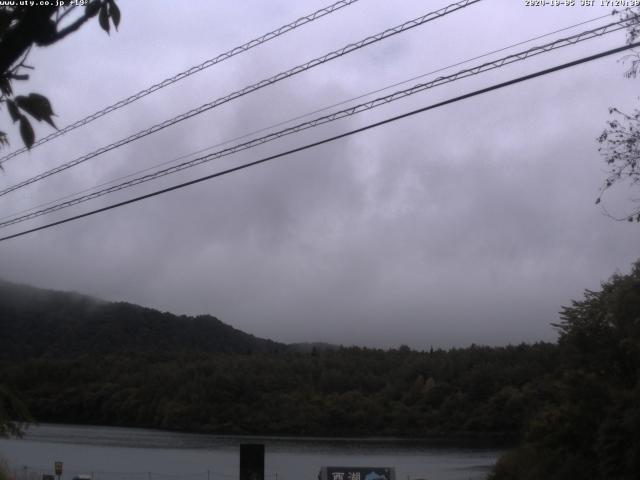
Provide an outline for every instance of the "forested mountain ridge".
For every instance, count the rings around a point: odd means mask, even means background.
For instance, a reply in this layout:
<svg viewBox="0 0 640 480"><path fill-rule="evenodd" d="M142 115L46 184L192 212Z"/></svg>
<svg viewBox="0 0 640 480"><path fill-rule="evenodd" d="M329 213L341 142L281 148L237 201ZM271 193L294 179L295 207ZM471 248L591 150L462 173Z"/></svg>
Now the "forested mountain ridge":
<svg viewBox="0 0 640 480"><path fill-rule="evenodd" d="M47 291L4 282L0 283L0 380L23 400L36 420L41 421L148 427L220 433L316 435L383 435L424 437L514 439L519 437L523 422L536 400L538 381L554 369L557 362L557 346L545 343L503 347L472 346L460 349L419 352L403 347L386 351L355 347L345 348L319 343L285 345L243 333L209 316L194 317L178 316L130 304L105 302L77 294Z"/></svg>
<svg viewBox="0 0 640 480"><path fill-rule="evenodd" d="M271 352L288 348L284 344L259 338L236 329L209 315L191 316L177 315L123 302L108 302L75 293L46 290L24 285L20 285L0 280L0 359L57 358L71 358L86 354L144 353L165 354L184 351L205 353L222 352L235 353L258 352Z"/></svg>
<svg viewBox="0 0 640 480"><path fill-rule="evenodd" d="M574 301L560 312L558 344L539 343L500 347L475 346L446 350L413 351L407 347L386 350L352 347L325 348L324 344L286 346L241 333L210 317L178 317L132 305L101 302L85 297L4 286L0 294L0 348L11 351L0 356L0 382L24 402L37 421L144 427L231 434L273 434L339 436L387 436L520 441L520 446L501 458L490 478L494 480L638 479L640 464L640 260L627 275L616 274L597 291L586 291L582 300ZM211 339L193 338L202 321L212 331L226 332L232 349L211 348ZM68 351L71 340L63 345L49 338L53 350L46 350L46 333L76 338L80 346L95 342L93 347ZM164 348L161 337L174 329L186 325L175 348ZM46 318L53 326L37 332L38 319ZM128 336L137 337L136 343L110 344ZM86 328L104 329L104 334L85 332ZM157 339L160 348L152 348L149 339ZM20 291L33 295L21 299Z"/></svg>
<svg viewBox="0 0 640 480"><path fill-rule="evenodd" d="M543 378L556 367L558 349L550 343L504 347L470 347L462 349L422 352L400 349L385 351L353 347L313 353L274 352L262 353L175 353L165 356L148 354L84 355L73 359L43 358L20 361L0 361L0 377L25 403L37 421L101 425L144 427L225 434L277 434L319 436L387 436L499 440L518 440L522 426L546 387Z"/></svg>

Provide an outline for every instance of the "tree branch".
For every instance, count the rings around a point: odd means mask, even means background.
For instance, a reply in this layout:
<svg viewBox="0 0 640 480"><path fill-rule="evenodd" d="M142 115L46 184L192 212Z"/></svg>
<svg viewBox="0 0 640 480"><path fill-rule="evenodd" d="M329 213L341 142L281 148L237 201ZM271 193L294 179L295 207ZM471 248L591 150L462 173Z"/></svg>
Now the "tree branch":
<svg viewBox="0 0 640 480"><path fill-rule="evenodd" d="M85 22L91 18L86 13L77 19L72 23L66 27L56 33L50 40L45 43L42 43L43 46L47 46L52 44L64 38L71 33L72 33L79 29Z"/></svg>
<svg viewBox="0 0 640 480"><path fill-rule="evenodd" d="M60 14L56 20L56 24L59 24L65 16L66 16L74 10L76 6L74 5L72 5L67 9L61 14Z"/></svg>
<svg viewBox="0 0 640 480"><path fill-rule="evenodd" d="M34 35L45 22L49 21L50 17L55 11L57 7L53 6L42 6L38 8L32 8L25 10L24 14L16 24L15 28L10 29L3 37L0 43L0 73L4 73L10 70L11 66L21 57L34 42Z"/></svg>

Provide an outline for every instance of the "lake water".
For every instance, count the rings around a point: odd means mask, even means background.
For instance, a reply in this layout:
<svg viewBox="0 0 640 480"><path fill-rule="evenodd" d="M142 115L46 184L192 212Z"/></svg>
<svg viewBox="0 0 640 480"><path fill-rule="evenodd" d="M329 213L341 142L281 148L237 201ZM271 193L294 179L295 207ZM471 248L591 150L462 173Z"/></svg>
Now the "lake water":
<svg viewBox="0 0 640 480"><path fill-rule="evenodd" d="M502 451L493 449L436 447L418 441L378 439L347 439L260 437L227 437L211 435L185 434L139 429L61 425L41 425L29 428L22 439L0 439L0 455L8 461L18 480L41 480L43 472L53 474L54 461L64 461L63 480L70 480L76 474L93 474L95 480L225 480L238 479L240 443L265 443L265 480L316 480L320 466L366 466L395 467L397 480L476 480L483 479Z"/></svg>

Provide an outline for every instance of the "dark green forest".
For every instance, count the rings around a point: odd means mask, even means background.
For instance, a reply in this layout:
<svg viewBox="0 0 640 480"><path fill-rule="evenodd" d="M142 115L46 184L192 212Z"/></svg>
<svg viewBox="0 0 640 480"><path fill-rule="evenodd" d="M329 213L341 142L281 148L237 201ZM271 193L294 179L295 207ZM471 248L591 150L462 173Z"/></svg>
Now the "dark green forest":
<svg viewBox="0 0 640 480"><path fill-rule="evenodd" d="M559 362L552 374L545 379L546 394L544 400L530 414L523 426L522 445L500 458L491 480L564 480L568 479L629 480L640 478L640 260L628 275L617 274L604 284L601 291L586 291L583 299L563 308L557 327L559 331Z"/></svg>
<svg viewBox="0 0 640 480"><path fill-rule="evenodd" d="M489 441L516 441L521 435L521 426L540 397L543 386L538 380L553 371L558 361L558 348L550 343L496 348L473 346L462 349L417 352L405 347L387 351L373 349L333 347L328 345L287 345L250 336L210 316L179 316L125 303L109 303L76 294L43 290L3 282L0 286L0 375L6 387L23 399L34 418L42 422L61 422L144 427L221 433L319 435L381 435L479 439Z"/></svg>
<svg viewBox="0 0 640 480"><path fill-rule="evenodd" d="M23 360L37 358L59 359L76 357L87 354L165 353L190 352L208 353L231 352L236 353L270 351L287 348L286 345L255 337L238 330L209 315L193 317L175 315L131 304L118 302L106 302L79 294L46 290L0 281L0 360Z"/></svg>
<svg viewBox="0 0 640 480"><path fill-rule="evenodd" d="M0 283L0 377L3 389L20 398L36 421L144 427L230 434L261 434L418 437L444 441L505 442L515 447L501 458L492 474L492 479L635 479L640 471L640 261L628 275L615 275L596 292L586 291L584 298L563 309L556 327L560 336L557 344L541 343L502 347L474 346L448 350L414 351L406 347L388 350L322 345L287 345L246 335L210 316L178 316L129 304L104 302L75 294L47 291L6 283Z"/></svg>
<svg viewBox="0 0 640 480"><path fill-rule="evenodd" d="M72 359L47 358L1 362L0 367L4 380L26 401L33 416L42 421L149 427L179 430L248 434L434 436L476 436L516 439L529 406L540 393L534 379L544 376L557 358L557 349L550 344L495 349L476 347L446 352L418 353L403 349L388 352L355 348L347 348L317 353L189 354L156 355L128 354L101 356L87 355Z"/></svg>

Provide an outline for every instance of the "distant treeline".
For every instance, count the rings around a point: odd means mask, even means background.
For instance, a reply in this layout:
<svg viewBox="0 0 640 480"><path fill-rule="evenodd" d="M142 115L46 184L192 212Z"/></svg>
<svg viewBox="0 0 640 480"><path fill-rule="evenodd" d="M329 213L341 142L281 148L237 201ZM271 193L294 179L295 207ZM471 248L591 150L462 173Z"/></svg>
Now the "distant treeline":
<svg viewBox="0 0 640 480"><path fill-rule="evenodd" d="M416 352L404 348L388 351L354 348L306 353L292 353L122 354L105 356L87 355L73 359L44 358L0 362L0 373L3 379L26 403L33 416L40 421L147 427L191 431L245 434L340 435L381 435L435 437L477 437L487 439L518 439L528 412L533 410L544 386L541 380L558 365L558 348L549 343L500 348L472 347L447 351Z"/></svg>
<svg viewBox="0 0 640 480"><path fill-rule="evenodd" d="M339 348L324 344L288 345L258 338L235 329L211 316L178 316L131 304L103 302L85 296L0 282L0 381L23 400L36 420L44 421L162 428L166 429L241 434L348 435L384 435L432 437L472 437L516 440L521 433L521 427L538 398L539 380L552 372L558 364L558 348L550 343L499 348L475 347L445 351L416 352L404 347L390 351L356 348Z"/></svg>
<svg viewBox="0 0 640 480"><path fill-rule="evenodd" d="M247 335L211 317L180 317L133 305L99 302L80 296L38 290L0 283L0 387L21 399L38 421L148 427L214 433L344 436L392 436L517 442L518 447L503 456L492 473L491 480L638 480L640 474L640 261L628 275L615 275L597 292L586 291L584 298L561 311L558 343L495 347L476 347L418 352L405 347L387 351L359 348L336 348L326 345L298 345L294 347Z"/></svg>
<svg viewBox="0 0 640 480"><path fill-rule="evenodd" d="M193 317L173 314L122 302L104 302L80 294L39 289L33 287L0 281L0 360L20 360L36 358L69 359L88 354L167 353L191 352L214 353L222 352L237 353L274 351L287 349L287 345L256 337L238 330L209 315L204 315Z"/></svg>

